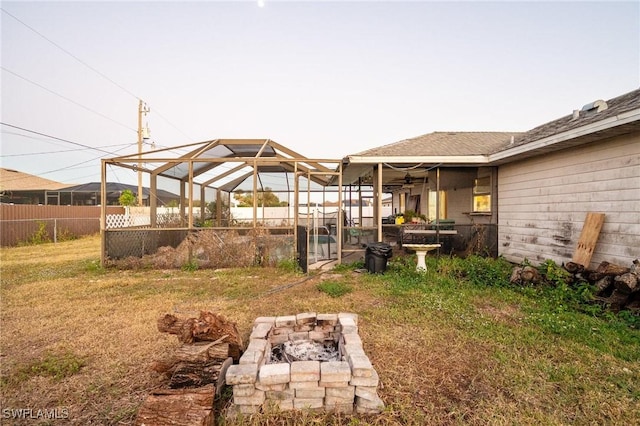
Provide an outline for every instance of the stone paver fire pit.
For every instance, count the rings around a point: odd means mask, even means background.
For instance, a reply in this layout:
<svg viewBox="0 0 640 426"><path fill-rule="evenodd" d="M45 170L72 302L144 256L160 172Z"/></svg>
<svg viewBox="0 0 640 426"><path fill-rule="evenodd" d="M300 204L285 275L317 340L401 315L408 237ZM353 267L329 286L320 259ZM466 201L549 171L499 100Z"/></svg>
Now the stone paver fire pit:
<svg viewBox="0 0 640 426"><path fill-rule="evenodd" d="M255 320L249 344L238 364L229 367L226 374L226 383L233 386L233 406L230 412L249 414L257 413L264 407L282 410L321 410L344 413L380 413L385 407L377 392L379 377L364 351L358 331L358 315L351 313L328 314L302 313L296 315L273 317L260 317Z"/></svg>

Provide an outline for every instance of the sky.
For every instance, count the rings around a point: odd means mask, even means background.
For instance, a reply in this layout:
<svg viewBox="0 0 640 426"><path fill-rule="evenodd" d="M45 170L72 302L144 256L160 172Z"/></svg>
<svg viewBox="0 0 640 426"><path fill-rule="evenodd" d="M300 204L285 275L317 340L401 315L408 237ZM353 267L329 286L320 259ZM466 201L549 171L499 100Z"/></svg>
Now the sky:
<svg viewBox="0 0 640 426"><path fill-rule="evenodd" d="M100 181L100 159L137 152L138 100L142 99L151 110L144 118L156 147L167 147L220 138L269 138L311 159L333 159L435 131L524 131L566 115L597 99L607 100L640 87L640 2L586 2L280 1L260 1L130 2L1 2L1 166L69 184Z"/></svg>

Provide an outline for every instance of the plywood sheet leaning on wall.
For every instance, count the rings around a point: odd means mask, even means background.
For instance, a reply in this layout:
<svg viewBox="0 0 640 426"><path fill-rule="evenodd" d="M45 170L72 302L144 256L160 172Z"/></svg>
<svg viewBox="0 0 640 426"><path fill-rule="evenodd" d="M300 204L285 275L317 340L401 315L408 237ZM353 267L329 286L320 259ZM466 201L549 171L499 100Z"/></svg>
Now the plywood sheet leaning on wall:
<svg viewBox="0 0 640 426"><path fill-rule="evenodd" d="M589 212L586 217L577 246L573 255L572 262L576 263L588 268L604 221L605 215L604 213L597 213Z"/></svg>

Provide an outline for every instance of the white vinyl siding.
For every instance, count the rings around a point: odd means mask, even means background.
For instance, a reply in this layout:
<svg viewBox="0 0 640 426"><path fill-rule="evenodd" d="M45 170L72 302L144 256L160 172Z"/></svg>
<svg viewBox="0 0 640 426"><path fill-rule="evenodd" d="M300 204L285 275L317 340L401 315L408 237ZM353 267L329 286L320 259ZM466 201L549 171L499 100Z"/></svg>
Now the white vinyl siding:
<svg viewBox="0 0 640 426"><path fill-rule="evenodd" d="M532 158L498 167L498 246L499 254L513 262L522 262L525 258L536 264L549 258L559 263L570 261L577 244L587 212L605 212L605 221L591 261L592 268L604 260L628 267L635 258L640 258L640 136L635 134L597 142Z"/></svg>

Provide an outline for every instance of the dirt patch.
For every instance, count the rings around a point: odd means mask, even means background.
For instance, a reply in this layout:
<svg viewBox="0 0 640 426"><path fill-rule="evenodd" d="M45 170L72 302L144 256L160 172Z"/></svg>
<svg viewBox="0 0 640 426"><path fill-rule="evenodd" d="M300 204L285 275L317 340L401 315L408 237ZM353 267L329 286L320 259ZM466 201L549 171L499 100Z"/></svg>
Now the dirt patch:
<svg viewBox="0 0 640 426"><path fill-rule="evenodd" d="M487 299L479 299L474 302L475 309L482 315L489 317L495 321L512 325L520 322L523 316L518 306L507 304L502 304L498 306L495 302Z"/></svg>

